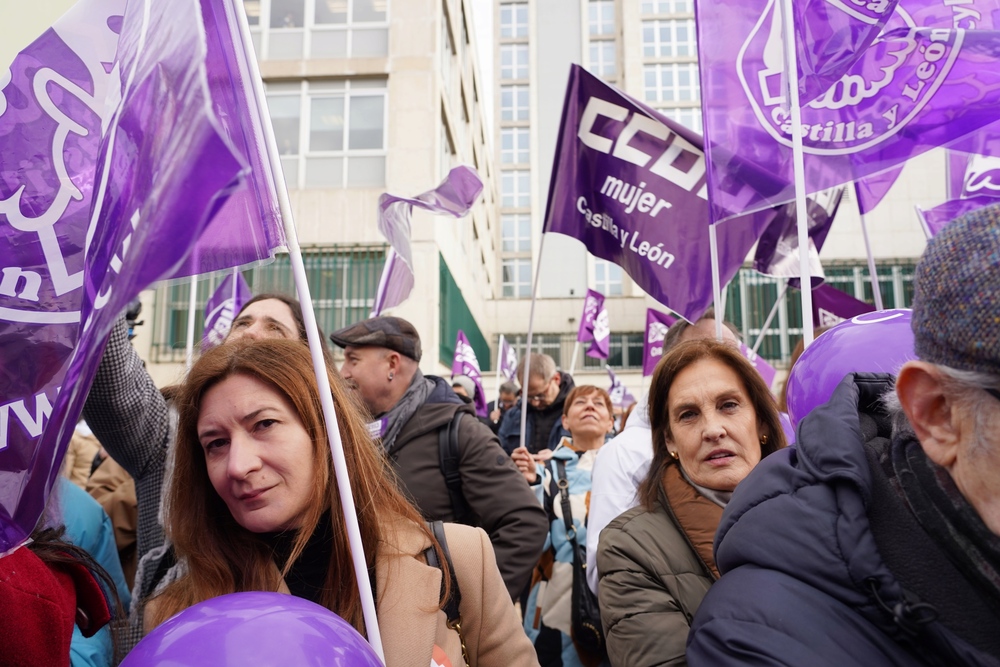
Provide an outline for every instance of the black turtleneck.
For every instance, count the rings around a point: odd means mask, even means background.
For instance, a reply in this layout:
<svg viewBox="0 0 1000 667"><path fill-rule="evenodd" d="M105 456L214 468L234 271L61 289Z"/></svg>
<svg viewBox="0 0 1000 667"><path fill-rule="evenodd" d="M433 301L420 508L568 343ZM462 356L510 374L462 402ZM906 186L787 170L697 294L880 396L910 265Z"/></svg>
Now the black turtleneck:
<svg viewBox="0 0 1000 667"><path fill-rule="evenodd" d="M320 518L316 528L300 555L292 565L285 579L286 584L293 595L321 604L321 597L326 585L326 580L332 556L333 539L330 510L327 510ZM274 562L280 570L284 567L290 555L297 535L297 531L285 531L278 533L265 533L260 535L261 539L272 548Z"/></svg>

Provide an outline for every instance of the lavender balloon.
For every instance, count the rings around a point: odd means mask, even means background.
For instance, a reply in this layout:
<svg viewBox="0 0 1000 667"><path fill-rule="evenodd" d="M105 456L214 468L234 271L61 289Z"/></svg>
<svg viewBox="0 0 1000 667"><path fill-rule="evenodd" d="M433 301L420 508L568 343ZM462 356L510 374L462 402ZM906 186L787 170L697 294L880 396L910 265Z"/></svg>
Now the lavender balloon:
<svg viewBox="0 0 1000 667"><path fill-rule="evenodd" d="M352 626L328 609L304 599L285 594L260 592L244 592L230 594L207 600L185 610L157 627L138 644L121 663L122 667L162 667L181 665L188 667L244 667L248 665L280 665L350 667L383 667L372 648Z"/></svg>
<svg viewBox="0 0 1000 667"><path fill-rule="evenodd" d="M803 353L791 370L788 381L787 403L789 416L795 427L813 409L827 402L845 375L854 372L875 372L896 374L905 362L916 359L911 322L911 312L908 308L872 312L857 316L836 326L819 336Z"/></svg>

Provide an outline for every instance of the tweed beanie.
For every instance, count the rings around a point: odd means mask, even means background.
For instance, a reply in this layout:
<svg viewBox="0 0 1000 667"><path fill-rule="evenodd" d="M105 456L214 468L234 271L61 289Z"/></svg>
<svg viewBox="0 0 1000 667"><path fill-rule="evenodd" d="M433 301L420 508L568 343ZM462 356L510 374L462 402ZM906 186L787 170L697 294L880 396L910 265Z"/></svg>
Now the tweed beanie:
<svg viewBox="0 0 1000 667"><path fill-rule="evenodd" d="M912 323L917 357L922 360L961 370L983 372L1000 376L1000 204L974 211L947 224L939 234L930 240L916 269Z"/></svg>

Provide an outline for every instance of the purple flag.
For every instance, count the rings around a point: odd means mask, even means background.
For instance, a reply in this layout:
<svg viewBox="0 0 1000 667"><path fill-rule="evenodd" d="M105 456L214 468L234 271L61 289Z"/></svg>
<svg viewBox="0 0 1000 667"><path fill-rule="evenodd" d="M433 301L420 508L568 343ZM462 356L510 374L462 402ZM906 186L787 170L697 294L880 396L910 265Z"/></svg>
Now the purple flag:
<svg viewBox="0 0 1000 667"><path fill-rule="evenodd" d="M608 391L613 406L625 408L637 402L634 396L630 393L628 389L619 379L610 367L606 366L607 371L611 381L611 385Z"/></svg>
<svg viewBox="0 0 1000 667"><path fill-rule="evenodd" d="M207 47L197 0L135 1L85 0L15 58L0 97L0 252L6 263L0 295L0 478L0 553L22 542L41 514L100 359L104 341L116 317L144 287L178 270L211 219L241 182L247 168L217 121L205 69Z"/></svg>
<svg viewBox="0 0 1000 667"><path fill-rule="evenodd" d="M604 305L605 297L601 293L588 289L585 299L583 312L577 338L578 342L590 342L591 344L586 353L590 357L608 359L609 353L610 332L608 314Z"/></svg>
<svg viewBox="0 0 1000 667"><path fill-rule="evenodd" d="M643 369L643 377L648 376L652 374L663 353L663 342L669 327L678 319L666 313L647 308L646 326L644 338Z"/></svg>
<svg viewBox="0 0 1000 667"><path fill-rule="evenodd" d="M801 272L795 204L791 203L780 207L778 214L759 239L754 260L754 269L763 274L778 277L800 277ZM831 227L843 196L844 188L836 188L815 194L807 200L810 247L810 274L813 285L821 283L825 275L819 258L819 254Z"/></svg>
<svg viewBox="0 0 1000 667"><path fill-rule="evenodd" d="M998 200L991 196L980 196L961 199L956 199L926 210L918 208L918 213L921 217L927 229L929 236L936 236L946 224L959 217L978 209L997 204Z"/></svg>
<svg viewBox="0 0 1000 667"><path fill-rule="evenodd" d="M233 319L247 301L252 297L252 293L241 273L235 272L226 275L206 304L205 311L205 324L202 342L202 351L207 350L223 342L230 331Z"/></svg>
<svg viewBox="0 0 1000 667"><path fill-rule="evenodd" d="M750 348L741 342L740 349L743 354L752 364L761 376L769 388L772 385L776 372L775 368L768 363L763 357L761 357Z"/></svg>
<svg viewBox="0 0 1000 667"><path fill-rule="evenodd" d="M410 241L412 208L415 206L436 214L445 214L458 218L466 216L482 193L483 184L474 168L463 165L452 169L442 183L436 188L412 198L399 197L386 193L380 196L378 212L378 229L386 238L391 246L380 280L372 316L378 316L386 309L399 305L407 299L414 285L413 261Z"/></svg>
<svg viewBox="0 0 1000 667"><path fill-rule="evenodd" d="M813 318L814 327L830 327L861 314L875 311L874 306L851 296L829 285L825 284L812 290Z"/></svg>
<svg viewBox="0 0 1000 667"><path fill-rule="evenodd" d="M705 163L699 136L574 65L570 73L547 205L544 231L563 234L580 240L594 256L619 264L646 293L689 320L696 320L712 303L712 274L710 250L708 205L704 183ZM735 275L760 232L775 214L771 210L731 221L717 229L721 283L725 284Z"/></svg>
<svg viewBox="0 0 1000 667"><path fill-rule="evenodd" d="M515 350L506 340L503 335L501 335L498 353L498 367L501 374L508 380L515 379L518 358Z"/></svg>
<svg viewBox="0 0 1000 667"><path fill-rule="evenodd" d="M901 173L903 166L899 166L867 177L855 182L855 188L860 214L864 215L870 212L881 202Z"/></svg>
<svg viewBox="0 0 1000 667"><path fill-rule="evenodd" d="M485 417L489 414L485 394L482 385L482 377L478 361L474 350L469 343L463 331L458 330L452 368L452 377L459 375L464 375L472 379L475 386L475 395L472 397L478 416Z"/></svg>
<svg viewBox="0 0 1000 667"><path fill-rule="evenodd" d="M807 191L814 192L884 171L937 146L946 145L994 121L1000 97L1000 33L992 32L997 0L971 0L952 7L933 0L917 0L897 7L881 34L836 84L801 108ZM774 2L725 0L698 3L698 24L703 114L709 161L708 178L715 221L793 200L790 114L785 100L780 17Z"/></svg>

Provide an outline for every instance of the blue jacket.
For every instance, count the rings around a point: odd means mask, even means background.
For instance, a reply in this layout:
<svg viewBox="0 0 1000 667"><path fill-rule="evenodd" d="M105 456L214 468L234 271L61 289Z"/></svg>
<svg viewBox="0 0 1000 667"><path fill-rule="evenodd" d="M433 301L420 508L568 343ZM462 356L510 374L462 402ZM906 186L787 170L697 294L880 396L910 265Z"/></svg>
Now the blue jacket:
<svg viewBox="0 0 1000 667"><path fill-rule="evenodd" d="M547 448L554 451L564 437L569 439L570 433L562 427L561 415L565 399L568 394L575 386L573 379L568 373L562 373L560 392L552 405L544 409L548 411L557 411L558 415L550 430L547 442ZM508 454L521 445L520 435L521 413L521 399L519 398L515 405L503 415L497 434L503 448ZM536 453L530 444L533 440L536 419L539 411L529 404L525 430L525 445L532 453Z"/></svg>
<svg viewBox="0 0 1000 667"><path fill-rule="evenodd" d="M878 398L893 386L889 375L857 374L847 376L827 404L818 408L799 424L797 445L766 457L738 487L723 516L715 542L716 561L723 577L712 586L694 618L688 640L687 657L690 666L761 665L817 666L874 665L999 665L995 652L1000 621L994 613L968 614L963 608L977 605L975 588L947 560L893 489L882 455L901 438L912 443L912 434L894 433ZM936 601L935 611L916 603ZM905 594L900 574L906 572L908 590ZM989 654L981 648L992 643Z"/></svg>

